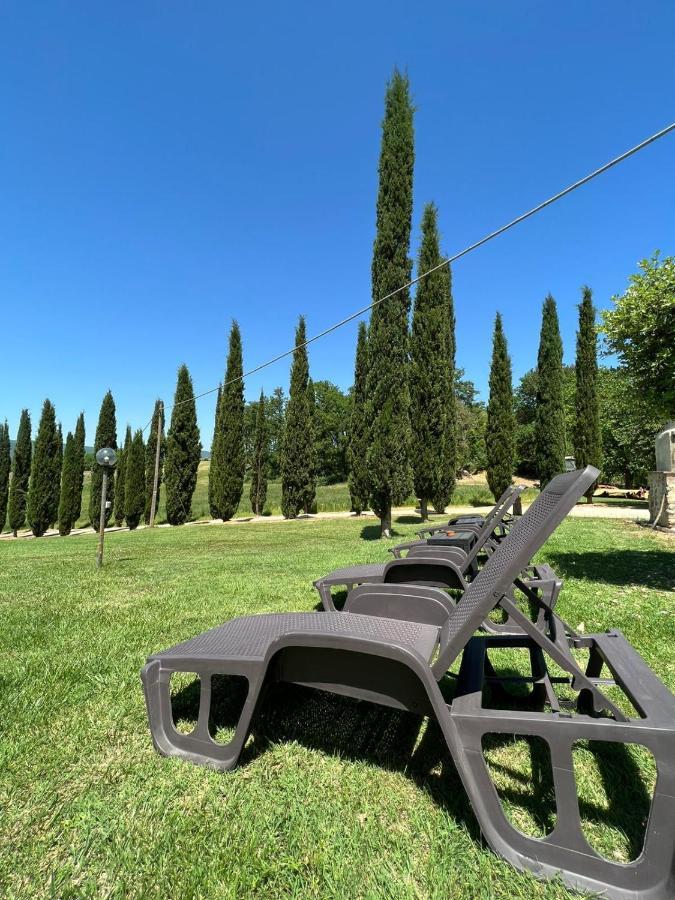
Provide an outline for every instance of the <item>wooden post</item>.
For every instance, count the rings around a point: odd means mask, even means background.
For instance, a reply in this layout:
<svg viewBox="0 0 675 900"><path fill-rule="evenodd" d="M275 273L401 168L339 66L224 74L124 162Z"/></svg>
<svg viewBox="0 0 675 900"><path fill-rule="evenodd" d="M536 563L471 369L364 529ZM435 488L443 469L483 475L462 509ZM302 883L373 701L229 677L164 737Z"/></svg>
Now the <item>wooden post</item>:
<svg viewBox="0 0 675 900"><path fill-rule="evenodd" d="M107 493L108 468L103 466L100 518L99 525L99 538L96 559L96 566L99 570L102 565L105 528Z"/></svg>

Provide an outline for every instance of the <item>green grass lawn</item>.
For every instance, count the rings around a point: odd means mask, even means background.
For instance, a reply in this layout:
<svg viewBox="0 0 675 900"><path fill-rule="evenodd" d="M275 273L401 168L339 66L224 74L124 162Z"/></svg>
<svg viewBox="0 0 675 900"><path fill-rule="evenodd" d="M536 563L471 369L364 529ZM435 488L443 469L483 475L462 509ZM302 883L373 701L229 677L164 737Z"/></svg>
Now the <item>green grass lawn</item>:
<svg viewBox="0 0 675 900"><path fill-rule="evenodd" d="M486 848L449 757L429 725L423 751L412 753L423 723L412 715L290 686L275 689L263 708L241 766L227 775L158 756L151 745L138 673L147 655L239 614L313 608L318 600L310 582L335 566L384 559L384 545L372 538L374 524L345 519L159 529L108 535L104 571L94 571L94 535L0 544L0 897L220 897L556 898L570 896L560 883L541 883L509 866ZM566 580L559 611L572 625L588 631L620 627L672 689L675 685L674 542L622 521L568 520L540 553ZM631 750L601 766L589 748L580 747L577 761L585 795L582 808L595 844L608 856L622 860L636 851L645 808L636 775L654 780L649 757ZM516 742L500 742L486 751L508 813L521 829L539 832L548 822L546 782L532 800L534 754ZM616 788L609 800L602 788L602 778ZM402 535L412 534L413 524L396 526Z"/></svg>
<svg viewBox="0 0 675 900"><path fill-rule="evenodd" d="M350 497L347 483L317 486L317 503L319 511L328 512L349 511L351 507ZM208 483L209 461L203 460L199 467L196 487L192 502L191 516L192 520L204 520L210 518L208 501ZM458 484L451 500L453 505L468 505L473 506L492 505L495 501L487 485ZM268 485L268 494L265 509L266 514L281 514L281 481L270 481ZM83 491L82 512L78 525L82 526L88 524L90 474L85 472L85 482ZM249 497L250 485L246 482L236 517L250 517L252 513ZM165 522L165 492L162 486L157 522ZM537 491L528 489L522 497L527 504L535 498ZM416 501L412 496L407 505L414 505Z"/></svg>

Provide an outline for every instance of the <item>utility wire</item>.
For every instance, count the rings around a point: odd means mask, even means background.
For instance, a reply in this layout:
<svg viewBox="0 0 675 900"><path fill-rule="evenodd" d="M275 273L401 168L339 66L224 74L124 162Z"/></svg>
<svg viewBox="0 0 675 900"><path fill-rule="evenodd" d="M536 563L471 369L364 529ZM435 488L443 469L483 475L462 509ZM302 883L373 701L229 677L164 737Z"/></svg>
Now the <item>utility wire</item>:
<svg viewBox="0 0 675 900"><path fill-rule="evenodd" d="M549 198L450 257L444 259L435 266L417 276L389 293L358 310L298 345L281 353L236 377L225 382L222 387L250 376L293 354L298 349L302 349L360 317L380 304L413 286L434 272L454 262L509 230L607 171L674 130L675 126L674 122L639 143ZM196 395L192 400L180 401L177 405L195 401L218 390L218 386ZM151 420L144 426L143 431L151 424Z"/></svg>

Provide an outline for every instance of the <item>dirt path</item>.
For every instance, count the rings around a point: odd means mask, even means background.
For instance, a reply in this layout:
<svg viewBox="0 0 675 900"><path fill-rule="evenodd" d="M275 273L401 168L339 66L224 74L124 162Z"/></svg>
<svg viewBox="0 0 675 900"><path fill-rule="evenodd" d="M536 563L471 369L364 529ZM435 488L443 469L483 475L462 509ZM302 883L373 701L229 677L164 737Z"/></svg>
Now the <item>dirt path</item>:
<svg viewBox="0 0 675 900"><path fill-rule="evenodd" d="M649 517L648 510L621 506L583 503L576 505L569 515L576 517L620 519L636 521L647 521ZM187 523L188 526L218 525L230 526L234 525L264 523L281 523L292 521L284 519L282 515L272 515L268 516L255 516L239 518L226 522L219 520L203 520ZM467 513L484 514L493 507L488 506L454 506L448 508L448 517ZM310 515L301 515L297 519L330 519L357 518L350 511L341 512L321 512ZM399 507L393 510L394 521L399 516L418 517L418 512L413 507ZM94 533L94 528L86 528L73 529L71 536ZM129 531L126 527L113 527L106 529L106 533L113 533L119 531ZM33 539L31 531L20 531L18 537ZM45 533L45 537L59 536L57 529L50 529ZM360 518L364 520L377 518L372 512L366 512ZM7 533L0 535L0 540L13 540L12 534ZM443 516L433 516L431 520L442 524ZM169 524L161 524L158 528L171 528ZM140 525L138 530L145 529L147 525Z"/></svg>

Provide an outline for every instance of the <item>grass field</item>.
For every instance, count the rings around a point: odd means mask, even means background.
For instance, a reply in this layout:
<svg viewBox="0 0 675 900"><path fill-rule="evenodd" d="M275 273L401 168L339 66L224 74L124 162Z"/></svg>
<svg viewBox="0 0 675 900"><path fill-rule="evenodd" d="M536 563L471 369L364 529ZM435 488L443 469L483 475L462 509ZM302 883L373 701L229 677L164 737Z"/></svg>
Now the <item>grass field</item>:
<svg viewBox="0 0 675 900"><path fill-rule="evenodd" d="M430 729L422 751L412 752L422 724L415 716L288 686L274 691L263 709L241 767L227 775L157 756L151 745L138 673L146 655L239 614L315 607L311 581L337 565L378 560L386 555L372 524L346 519L197 527L111 534L107 540L105 569L94 571L94 535L0 544L0 684L0 897L220 897L558 898L570 896L560 883L543 884L505 864L485 847L451 761ZM564 619L587 631L619 626L673 689L675 682L674 548L672 541L622 521L568 520L541 553L567 580L559 606ZM582 808L593 843L610 858L625 859L637 853L646 806L637 773L653 783L651 758L634 749L601 765L588 746L575 755L583 787ZM501 742L485 750L509 815L522 830L541 833L550 821L550 783L534 776L535 753L521 741ZM408 515L396 529L405 536L415 528ZM188 690L176 715L190 717ZM614 788L608 800L602 780Z"/></svg>

